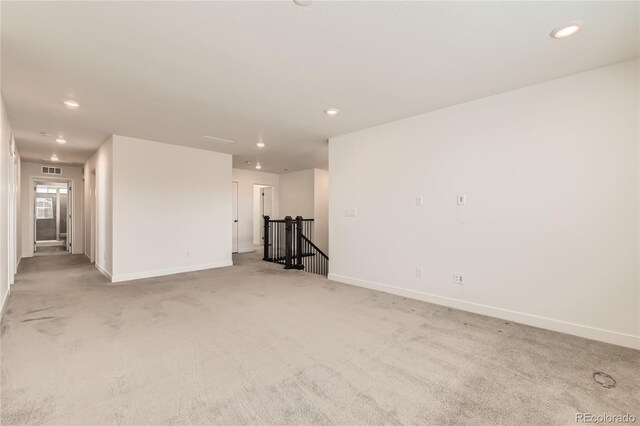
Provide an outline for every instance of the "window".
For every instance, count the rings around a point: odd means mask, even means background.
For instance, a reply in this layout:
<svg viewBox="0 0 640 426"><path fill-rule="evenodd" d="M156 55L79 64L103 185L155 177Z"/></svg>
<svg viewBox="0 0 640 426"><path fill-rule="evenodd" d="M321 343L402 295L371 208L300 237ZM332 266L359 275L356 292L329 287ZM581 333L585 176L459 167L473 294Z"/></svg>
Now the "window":
<svg viewBox="0 0 640 426"><path fill-rule="evenodd" d="M36 198L36 219L53 219L53 204L51 198Z"/></svg>

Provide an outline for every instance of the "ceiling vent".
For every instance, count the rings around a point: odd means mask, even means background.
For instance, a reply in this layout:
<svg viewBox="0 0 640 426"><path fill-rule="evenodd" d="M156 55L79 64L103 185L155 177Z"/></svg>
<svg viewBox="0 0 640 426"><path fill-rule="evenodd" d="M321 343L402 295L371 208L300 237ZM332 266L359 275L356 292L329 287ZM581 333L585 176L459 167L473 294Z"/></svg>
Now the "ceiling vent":
<svg viewBox="0 0 640 426"><path fill-rule="evenodd" d="M60 175L61 173L61 168L57 167L54 167L42 166L42 174L56 175Z"/></svg>
<svg viewBox="0 0 640 426"><path fill-rule="evenodd" d="M218 137L204 134L191 140L195 142L202 146L216 146L220 147L235 143L233 140Z"/></svg>

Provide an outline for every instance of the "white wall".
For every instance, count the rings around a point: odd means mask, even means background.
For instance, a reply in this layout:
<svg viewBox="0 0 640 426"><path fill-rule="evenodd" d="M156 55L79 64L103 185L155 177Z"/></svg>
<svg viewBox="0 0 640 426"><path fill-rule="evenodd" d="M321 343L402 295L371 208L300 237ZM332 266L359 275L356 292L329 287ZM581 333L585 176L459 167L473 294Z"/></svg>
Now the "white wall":
<svg viewBox="0 0 640 426"><path fill-rule="evenodd" d="M330 181L330 278L340 281L630 347L640 347L639 224L639 66L636 60L501 94L331 139L329 149ZM456 193L466 193L467 206L456 206ZM464 285L452 284L453 272L463 273ZM345 209L357 209L358 217L345 217ZM416 207L416 196L424 196L424 206ZM416 278L416 267L424 268L422 278Z"/></svg>
<svg viewBox="0 0 640 426"><path fill-rule="evenodd" d="M0 298L1 308L0 312L4 313L5 304L8 298L10 291L9 287L15 272L15 265L11 265L10 259L15 258L15 245L10 243L10 197L12 193L12 182L16 182L17 176L10 176L10 165L14 160L11 155L11 146L12 134L11 125L2 99L0 97Z"/></svg>
<svg viewBox="0 0 640 426"><path fill-rule="evenodd" d="M328 171L319 169L314 169L314 242L325 254L329 255L328 232L328 221L329 209L328 205L329 193L329 175Z"/></svg>
<svg viewBox="0 0 640 426"><path fill-rule="evenodd" d="M254 204L253 199L254 195L254 185L263 185L273 187L273 200L274 216L277 218L279 214L278 208L279 204L279 175L270 173L258 172L234 168L232 172L232 180L238 182L238 215L239 219L238 226L238 250L240 253L254 251L254 227L259 224L254 224Z"/></svg>
<svg viewBox="0 0 640 426"><path fill-rule="evenodd" d="M285 173L280 175L280 214L283 219L286 215L294 217L301 216L305 218L313 218L315 213L314 210L314 169Z"/></svg>
<svg viewBox="0 0 640 426"><path fill-rule="evenodd" d="M96 252L94 261L97 269L111 279L113 272L113 141L110 137L85 164L84 168L85 178L84 182L85 190L85 197L88 201L85 205L85 221L89 226L86 243L87 249L86 254L91 255L91 245L95 244ZM95 232L96 244L91 239L90 227L91 223L91 195L89 189L91 180L91 173L95 173Z"/></svg>
<svg viewBox="0 0 640 426"><path fill-rule="evenodd" d="M78 167L61 164L54 167L61 167L61 175L42 175L42 167L46 164L23 161L21 167L21 213L22 239L22 257L32 257L34 254L34 227L33 223L34 211L34 179L42 181L53 179L63 179L71 181L72 189L72 221L71 232L72 254L80 254L84 253L84 232L83 201L84 195L82 177L83 179L82 168Z"/></svg>
<svg viewBox="0 0 640 426"><path fill-rule="evenodd" d="M282 216L290 216L294 218L299 215L305 218L314 218L313 242L327 254L329 253L328 234L328 199L329 171L317 169L310 169L301 171L291 172L280 175L281 188L280 203L280 212Z"/></svg>
<svg viewBox="0 0 640 426"><path fill-rule="evenodd" d="M232 235L231 203L232 159L231 155L115 135L113 135L113 282L231 265Z"/></svg>

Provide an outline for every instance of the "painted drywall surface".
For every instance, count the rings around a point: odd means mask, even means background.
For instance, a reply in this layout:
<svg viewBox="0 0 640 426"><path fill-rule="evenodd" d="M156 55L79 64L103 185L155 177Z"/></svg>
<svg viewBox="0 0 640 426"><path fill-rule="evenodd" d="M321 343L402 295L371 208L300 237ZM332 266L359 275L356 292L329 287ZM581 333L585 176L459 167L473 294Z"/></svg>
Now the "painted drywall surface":
<svg viewBox="0 0 640 426"><path fill-rule="evenodd" d="M315 226L314 234L315 244L328 255L329 254L328 233L328 218L329 212L328 208L329 186L329 175L328 171L319 169L314 169L314 228Z"/></svg>
<svg viewBox="0 0 640 426"><path fill-rule="evenodd" d="M315 213L314 208L314 169L309 169L300 171L285 173L280 175L280 213L282 217L289 216L293 217L302 216L305 218L313 218Z"/></svg>
<svg viewBox="0 0 640 426"><path fill-rule="evenodd" d="M10 292L9 285L10 281L9 276L10 272L9 263L9 217L8 213L9 207L9 170L11 137L11 126L2 100L0 97L0 301L2 310L0 312L4 313L5 304Z"/></svg>
<svg viewBox="0 0 640 426"><path fill-rule="evenodd" d="M113 281L119 281L231 265L232 234L231 203L232 159L231 155L115 135L113 139Z"/></svg>
<svg viewBox="0 0 640 426"><path fill-rule="evenodd" d="M258 172L234 168L232 171L232 180L238 182L238 216L239 220L238 231L238 248L239 252L249 252L255 250L253 238L255 226L260 226L254 222L254 185L263 185L273 187L273 200L274 216L279 216L279 186L280 184L279 175L270 173Z"/></svg>
<svg viewBox="0 0 640 426"><path fill-rule="evenodd" d="M89 195L90 179L91 174L95 173L95 226L96 250L94 262L97 269L111 279L113 272L113 141L110 137L100 147L84 166L85 178L84 184L85 188L85 195ZM89 226L88 238L89 254L92 246L90 227L91 223L91 203L89 197L84 198L90 201L85 204L85 221Z"/></svg>
<svg viewBox="0 0 640 426"><path fill-rule="evenodd" d="M34 195L33 188L34 180L40 180L45 181L52 178L59 179L67 179L71 181L72 189L72 202L73 202L71 235L72 241L72 253L76 254L80 254L84 253L84 225L83 204L84 195L82 167L69 166L61 164L55 166L61 168L61 175L42 175L42 166L47 165L43 163L23 162L21 166L21 215L22 237L22 257L32 257L34 253L33 249L34 233L33 221L34 213Z"/></svg>
<svg viewBox="0 0 640 426"><path fill-rule="evenodd" d="M638 61L630 61L463 104L331 139L329 150L330 178L330 279L373 288L627 346L638 347L640 330L639 247L639 152ZM466 206L456 206L457 193L466 193ZM463 274L464 285L453 284L453 273ZM357 217L346 217L346 209L357 209ZM423 206L416 206L416 196L423 197ZM422 268L422 278L416 277L416 267Z"/></svg>

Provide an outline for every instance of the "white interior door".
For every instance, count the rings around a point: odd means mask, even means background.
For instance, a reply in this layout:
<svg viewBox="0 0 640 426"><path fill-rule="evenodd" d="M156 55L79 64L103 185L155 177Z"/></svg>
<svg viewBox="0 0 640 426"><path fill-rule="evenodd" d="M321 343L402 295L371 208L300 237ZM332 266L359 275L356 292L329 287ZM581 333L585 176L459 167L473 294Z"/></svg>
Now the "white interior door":
<svg viewBox="0 0 640 426"><path fill-rule="evenodd" d="M233 181L232 184L232 221L233 219L232 228L232 252L237 254L238 250L238 182Z"/></svg>

